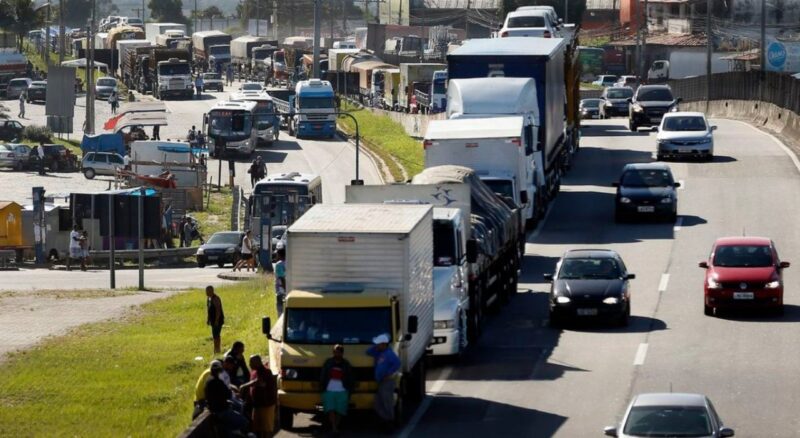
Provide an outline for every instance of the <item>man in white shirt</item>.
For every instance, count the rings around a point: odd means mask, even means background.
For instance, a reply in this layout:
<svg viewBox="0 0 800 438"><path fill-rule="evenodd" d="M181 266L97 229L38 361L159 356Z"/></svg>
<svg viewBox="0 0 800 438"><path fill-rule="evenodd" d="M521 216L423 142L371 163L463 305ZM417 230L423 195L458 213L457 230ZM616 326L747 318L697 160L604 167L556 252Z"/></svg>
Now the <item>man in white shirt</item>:
<svg viewBox="0 0 800 438"><path fill-rule="evenodd" d="M75 224L70 234L69 239L69 256L68 261L71 261L72 259L76 259L80 260L81 266L81 270L86 270L85 260L81 246L81 233L79 232L79 228L77 224ZM69 263L68 265L68 271L69 269Z"/></svg>
<svg viewBox="0 0 800 438"><path fill-rule="evenodd" d="M37 148L37 155L39 159L39 174L41 175L45 175L45 155L44 146L43 142L40 142L39 146Z"/></svg>
<svg viewBox="0 0 800 438"><path fill-rule="evenodd" d="M126 153L123 158L124 168L125 170L129 170L131 169L130 160L131 160L129 154Z"/></svg>

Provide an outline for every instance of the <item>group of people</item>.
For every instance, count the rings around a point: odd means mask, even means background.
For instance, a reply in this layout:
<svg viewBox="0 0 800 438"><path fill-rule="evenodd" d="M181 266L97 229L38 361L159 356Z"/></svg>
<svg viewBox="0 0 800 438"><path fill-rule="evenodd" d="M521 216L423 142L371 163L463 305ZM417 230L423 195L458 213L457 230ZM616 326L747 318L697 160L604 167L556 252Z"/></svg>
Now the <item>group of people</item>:
<svg viewBox="0 0 800 438"><path fill-rule="evenodd" d="M254 246L251 234L251 230L247 230L243 236L240 246L240 258L233 267L233 272L240 271L242 267L246 267L247 273L252 269L254 273L257 270Z"/></svg>
<svg viewBox="0 0 800 438"><path fill-rule="evenodd" d="M188 216L184 216L179 223L178 227L179 229L179 233L180 247L191 247L194 240L200 239L201 244L204 243L203 237L199 230L196 220Z"/></svg>
<svg viewBox="0 0 800 438"><path fill-rule="evenodd" d="M187 134L187 140L193 148L201 148L205 147L206 140L205 135L201 130L197 130L195 125L193 125Z"/></svg>
<svg viewBox="0 0 800 438"><path fill-rule="evenodd" d="M251 186L254 187L257 182L267 177L267 170L266 165L263 161L261 156L257 156L253 161L247 171L250 175L251 182Z"/></svg>

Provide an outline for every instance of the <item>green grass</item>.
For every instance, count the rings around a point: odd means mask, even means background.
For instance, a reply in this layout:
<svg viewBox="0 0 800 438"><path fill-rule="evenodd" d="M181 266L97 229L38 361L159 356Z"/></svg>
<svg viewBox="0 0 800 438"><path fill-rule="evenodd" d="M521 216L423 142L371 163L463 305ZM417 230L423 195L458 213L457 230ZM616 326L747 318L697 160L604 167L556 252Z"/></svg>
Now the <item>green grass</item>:
<svg viewBox="0 0 800 438"><path fill-rule="evenodd" d="M63 145L68 149L79 157L82 157L82 151L80 147L80 140L74 139L59 138L54 135L48 143L53 144L59 144ZM27 139L22 140L22 144L26 144L32 147L38 145L38 142L31 141Z"/></svg>
<svg viewBox="0 0 800 438"><path fill-rule="evenodd" d="M220 192L216 192L216 186L211 190L209 206L202 211L192 212L189 214L199 220L200 230L206 241L213 233L221 231L230 231L230 218L233 196L230 186L223 186ZM204 198L204 207L207 200Z"/></svg>
<svg viewBox="0 0 800 438"><path fill-rule="evenodd" d="M358 122L361 141L367 143L368 147L383 159L395 181L403 181L402 172L398 166L391 158L396 159L405 168L409 178L424 170L424 161L422 144L408 135L400 124L393 121L388 117L377 115L368 110L342 102L342 109L354 115ZM349 134L353 134L355 130L352 120L347 117L341 117L338 125Z"/></svg>
<svg viewBox="0 0 800 438"><path fill-rule="evenodd" d="M47 65L41 54L37 52L36 48L30 41L26 39L23 46L23 51L25 56L33 65L41 71L47 72ZM86 84L88 83L87 78L87 69L83 68L76 68L76 75L82 82L84 91L87 89ZM120 96L126 96L128 92L127 86L120 81L118 81L118 92ZM49 55L51 65L59 65L58 53L50 52ZM94 77L95 82L98 78L108 76L96 69ZM74 60L75 58L66 54L63 60Z"/></svg>
<svg viewBox="0 0 800 438"><path fill-rule="evenodd" d="M580 85L580 89L599 90L601 90L605 87L589 82L581 82Z"/></svg>
<svg viewBox="0 0 800 438"><path fill-rule="evenodd" d="M102 437L149 436L165 437L176 436L190 424L195 382L212 357L212 345L209 328L205 324L206 301L204 291L192 290L144 305L122 320L84 325L65 336L50 339L36 347L11 355L0 371L3 387L0 397L0 436L61 436ZM260 329L262 315L274 315L275 303L271 281L261 280L218 288L226 316L226 324L222 332L222 341L225 349L235 340L244 341L247 355L258 353L266 356L267 343Z"/></svg>

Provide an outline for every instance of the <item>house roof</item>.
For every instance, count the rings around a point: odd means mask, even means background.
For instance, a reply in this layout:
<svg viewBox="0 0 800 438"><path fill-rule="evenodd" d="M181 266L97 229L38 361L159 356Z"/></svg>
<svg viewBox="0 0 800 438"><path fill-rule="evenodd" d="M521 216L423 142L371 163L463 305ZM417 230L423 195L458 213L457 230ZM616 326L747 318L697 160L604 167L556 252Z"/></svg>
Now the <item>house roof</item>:
<svg viewBox="0 0 800 438"><path fill-rule="evenodd" d="M706 34L702 33L688 34L675 35L677 34L659 33L661 34L652 34L647 36L646 43L649 45L674 46L687 47L699 47L706 46L707 42ZM637 42L635 38L630 38L625 40L613 41L610 45L617 46L636 46Z"/></svg>

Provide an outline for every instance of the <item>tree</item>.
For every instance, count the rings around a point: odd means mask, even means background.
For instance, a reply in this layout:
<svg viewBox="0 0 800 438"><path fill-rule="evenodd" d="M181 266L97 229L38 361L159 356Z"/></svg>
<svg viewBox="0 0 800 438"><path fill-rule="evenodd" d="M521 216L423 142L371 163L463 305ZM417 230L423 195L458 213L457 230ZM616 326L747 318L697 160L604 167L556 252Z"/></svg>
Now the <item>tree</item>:
<svg viewBox="0 0 800 438"><path fill-rule="evenodd" d="M200 14L200 18L205 18L207 19L220 17L224 16L224 15L220 9L216 6L211 6L203 10Z"/></svg>
<svg viewBox="0 0 800 438"><path fill-rule="evenodd" d="M17 38L18 48L20 52L23 50L23 39L27 36L28 32L40 26L43 22L42 17L36 10L33 0L2 0L2 4L0 21L6 21L6 28L15 34Z"/></svg>
<svg viewBox="0 0 800 438"><path fill-rule="evenodd" d="M150 10L152 20L156 22L171 22L187 24L188 22L182 11L183 7L182 0L150 0L147 6Z"/></svg>

